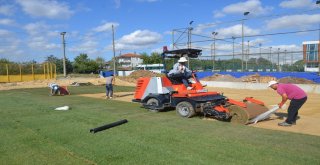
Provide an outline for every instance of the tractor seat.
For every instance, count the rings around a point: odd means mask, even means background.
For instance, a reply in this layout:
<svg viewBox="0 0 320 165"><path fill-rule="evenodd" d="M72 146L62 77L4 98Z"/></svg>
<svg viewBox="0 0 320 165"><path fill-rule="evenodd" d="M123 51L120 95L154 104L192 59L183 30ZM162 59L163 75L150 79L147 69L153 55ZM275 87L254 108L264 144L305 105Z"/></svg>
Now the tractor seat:
<svg viewBox="0 0 320 165"><path fill-rule="evenodd" d="M181 77L177 77L170 75L169 77L169 74L166 74L166 77L170 80L173 85L176 85L184 83L182 82L182 78Z"/></svg>
<svg viewBox="0 0 320 165"><path fill-rule="evenodd" d="M167 73L166 75L169 80L170 80L173 85L176 85L183 84L182 77L178 75L170 75L170 77ZM188 80L190 79L187 79L188 83L189 84L193 84Z"/></svg>

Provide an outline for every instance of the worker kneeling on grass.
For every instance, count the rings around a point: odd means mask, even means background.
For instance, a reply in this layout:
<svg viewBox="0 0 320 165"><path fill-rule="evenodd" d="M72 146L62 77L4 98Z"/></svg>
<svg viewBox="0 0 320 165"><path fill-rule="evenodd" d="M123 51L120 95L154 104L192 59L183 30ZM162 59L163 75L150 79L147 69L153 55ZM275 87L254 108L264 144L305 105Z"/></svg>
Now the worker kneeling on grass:
<svg viewBox="0 0 320 165"><path fill-rule="evenodd" d="M57 84L53 83L50 83L49 86L50 89L51 87L51 96L60 94L60 88Z"/></svg>
<svg viewBox="0 0 320 165"><path fill-rule="evenodd" d="M172 70L168 73L168 77L172 78L176 78L181 79L181 80L188 90L189 89L192 87L189 87L188 79L191 78L192 74L192 71L187 68L185 64L188 60L185 57L181 57L175 65L174 65Z"/></svg>
<svg viewBox="0 0 320 165"><path fill-rule="evenodd" d="M298 114L298 111L306 101L307 99L307 94L302 89L297 86L293 84L285 84L279 83L275 81L270 81L269 83L269 87L277 91L278 94L282 96L282 101L278 104L280 109L283 106L288 99L291 100L290 104L288 108L288 114L287 119L283 122L277 124L280 126L288 126L295 125L296 123L297 118Z"/></svg>

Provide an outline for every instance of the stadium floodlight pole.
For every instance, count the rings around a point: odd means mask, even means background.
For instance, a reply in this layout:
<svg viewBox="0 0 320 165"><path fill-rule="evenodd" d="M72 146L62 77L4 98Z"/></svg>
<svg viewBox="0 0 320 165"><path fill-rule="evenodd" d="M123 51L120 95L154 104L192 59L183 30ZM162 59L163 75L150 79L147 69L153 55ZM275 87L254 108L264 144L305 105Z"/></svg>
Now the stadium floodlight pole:
<svg viewBox="0 0 320 165"><path fill-rule="evenodd" d="M277 60L278 69L277 67L279 73L280 71L280 48L278 48L278 56L277 58L278 62Z"/></svg>
<svg viewBox="0 0 320 165"><path fill-rule="evenodd" d="M115 44L114 40L115 36L114 31L114 26L112 23L112 37L113 51L113 68L114 76L116 76L116 64L115 49Z"/></svg>
<svg viewBox="0 0 320 165"><path fill-rule="evenodd" d="M318 75L320 75L320 58L319 60L320 55L319 48L320 50L319 46L320 48L320 22L319 24L319 32L318 47L318 52L317 50L318 58ZM317 3L315 4L320 6L320 0L317 0L316 2Z"/></svg>
<svg viewBox="0 0 320 165"><path fill-rule="evenodd" d="M212 72L214 72L215 68L215 63L216 49L215 43L216 39L216 35L218 35L218 32L212 32L213 38L213 47L214 45L213 50L213 65Z"/></svg>
<svg viewBox="0 0 320 165"><path fill-rule="evenodd" d="M248 63L250 50L248 49L250 49L249 45L250 41L248 39L247 44L248 42L247 46L247 50L246 61L246 71L248 71Z"/></svg>
<svg viewBox="0 0 320 165"><path fill-rule="evenodd" d="M260 64L259 60L261 60L262 57L261 52L261 48L262 44L260 42L259 44L259 59L257 61L258 67L259 68L260 68Z"/></svg>
<svg viewBox="0 0 320 165"><path fill-rule="evenodd" d="M233 59L232 57L233 61L232 59L233 67L233 71L235 68L234 61L235 63L234 58L234 54L235 56L234 51L234 44L235 38L236 37L232 36L233 42Z"/></svg>
<svg viewBox="0 0 320 165"><path fill-rule="evenodd" d="M65 40L64 35L65 37L66 32L61 32L60 35L62 35L62 39L63 53L63 70L64 76L65 78L67 74L66 71L66 62L65 47Z"/></svg>
<svg viewBox="0 0 320 165"><path fill-rule="evenodd" d="M242 23L242 73L243 71L243 67L244 53L244 19L245 21L244 17L241 21ZM249 14L251 12L244 12L243 15L245 16Z"/></svg>
<svg viewBox="0 0 320 165"><path fill-rule="evenodd" d="M190 26L192 26L192 23L195 21L191 21L189 22L188 33L188 45L187 43L188 49L191 49L191 31L194 29ZM190 69L190 61L189 57L187 57L188 61L188 66Z"/></svg>
<svg viewBox="0 0 320 165"><path fill-rule="evenodd" d="M286 65L286 61L287 51L285 48L284 53L284 55L283 62L284 60L283 65Z"/></svg>
<svg viewBox="0 0 320 165"><path fill-rule="evenodd" d="M293 73L293 51L291 49L291 70Z"/></svg>
<svg viewBox="0 0 320 165"><path fill-rule="evenodd" d="M272 56L272 47L269 47L270 51L270 55L269 59L271 63L271 71L273 71L273 67Z"/></svg>

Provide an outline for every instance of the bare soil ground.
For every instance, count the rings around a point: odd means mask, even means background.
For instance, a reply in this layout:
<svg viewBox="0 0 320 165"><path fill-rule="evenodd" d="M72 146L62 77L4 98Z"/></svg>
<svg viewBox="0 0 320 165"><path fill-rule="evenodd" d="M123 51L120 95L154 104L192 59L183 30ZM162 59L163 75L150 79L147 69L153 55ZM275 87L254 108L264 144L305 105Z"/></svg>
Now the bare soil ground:
<svg viewBox="0 0 320 165"><path fill-rule="evenodd" d="M24 88L33 88L48 87L49 84L54 82L61 86L69 86L73 83L77 82L78 83L82 83L86 84L88 83L94 85L100 85L105 84L105 79L103 78L92 78L88 77L88 78L77 77L75 78L62 78L55 80L54 79L50 80L40 80L25 82L20 82L4 83L0 83L0 91L3 90L19 89ZM115 85L124 86L135 86L135 83L130 82L120 79L117 76L115 79Z"/></svg>
<svg viewBox="0 0 320 165"><path fill-rule="evenodd" d="M318 94L308 94L308 100L300 110L299 113L299 118L296 125L289 127L281 127L276 124L285 120L287 114L287 110L279 110L268 120L262 121L255 124L250 124L249 126L268 129L283 131L293 132L314 135L320 136L320 109L319 105L320 95ZM270 89L262 90L242 90L238 89L218 88L207 88L211 91L217 91L222 93L226 96L230 98L235 99L240 101L246 97L253 97L262 101L264 101L268 108L271 108L271 105L275 105L281 101L281 99L276 92ZM121 92L114 94L114 100L130 102L133 98L133 92ZM90 97L101 99L105 99L105 93L100 93L98 94L85 94L80 96ZM286 102L287 106L289 105L289 102ZM215 119L210 121L216 121ZM209 118L205 120L210 120Z"/></svg>
<svg viewBox="0 0 320 165"><path fill-rule="evenodd" d="M279 127L276 123L283 121L287 114L287 110L280 110L268 120L260 122L254 125L250 125L250 126L269 129L301 133L320 136L320 108L319 104L320 96L319 94L313 94L308 94L308 99L304 106L300 109L299 114L299 118L296 125L289 127ZM266 105L274 105L280 102L281 100L280 96L274 91L270 89L262 90L243 90L239 89L217 88L207 88L211 91L217 91L222 93L226 96L230 98L235 99L240 101L246 97L253 97L260 100L265 102ZM28 82L6 83L0 83L0 91L3 90L15 89L24 88L32 88L47 87L49 83L55 82L60 85L65 85L67 86L75 82L82 83L90 83L94 85L101 85L105 83L105 78L78 78L64 78L56 80L41 80ZM135 82L137 78L142 77L148 76L150 77L155 75L145 72L140 71L130 76L123 78L116 77L115 85L124 86L135 86ZM120 93L115 93L113 99L115 100L131 102L133 98L133 93L122 92ZM221 80L226 81L226 80L237 81L231 76L215 75L208 79L213 79L217 81ZM86 94L80 96L91 97L101 99L105 99L105 94L103 90L101 94ZM307 83L311 83L303 79L285 78L284 81L289 81L293 83L296 81ZM259 78L257 82L264 81L268 81L274 77L260 77ZM250 77L250 82L252 78L258 77L255 75ZM289 105L289 102L286 103Z"/></svg>

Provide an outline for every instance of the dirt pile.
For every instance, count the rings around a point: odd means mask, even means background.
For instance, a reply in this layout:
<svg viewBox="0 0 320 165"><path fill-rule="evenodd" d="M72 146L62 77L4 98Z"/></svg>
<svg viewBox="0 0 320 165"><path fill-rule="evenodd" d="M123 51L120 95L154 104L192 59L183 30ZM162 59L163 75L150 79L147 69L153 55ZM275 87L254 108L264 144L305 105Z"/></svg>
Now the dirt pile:
<svg viewBox="0 0 320 165"><path fill-rule="evenodd" d="M240 82L240 80L230 75L224 75L218 74L214 74L214 75L207 77L206 77L201 80L208 81L219 81L234 82Z"/></svg>
<svg viewBox="0 0 320 165"><path fill-rule="evenodd" d="M279 83L286 83L301 84L315 84L315 82L313 82L313 81L302 78L289 77L285 77L278 80Z"/></svg>
<svg viewBox="0 0 320 165"><path fill-rule="evenodd" d="M70 78L64 78L48 80L39 80L24 82L5 83L0 83L0 90L21 89L19 88L34 88L49 87L47 86L51 83L55 83L61 86L72 86L72 84L84 84L97 85L101 85L105 83L105 79L97 78L89 78L91 77L85 78L76 77L78 78L72 78L68 77Z"/></svg>
<svg viewBox="0 0 320 165"><path fill-rule="evenodd" d="M285 77L277 80L277 78L276 77L268 76L262 76L257 73L257 74L250 75L241 77L240 78L236 78L230 75L227 75L215 74L211 76L203 78L202 80L205 81L215 81L234 82L239 82L258 83L267 83L272 80L275 80L279 82L280 83L285 83L304 84L314 84L316 83L312 81L307 79L302 78L290 77Z"/></svg>
<svg viewBox="0 0 320 165"><path fill-rule="evenodd" d="M244 76L240 78L242 82L260 83L267 83L272 80L276 80L276 78L271 76L261 76L258 74L254 74L252 75Z"/></svg>
<svg viewBox="0 0 320 165"><path fill-rule="evenodd" d="M151 71L143 70L140 70L132 72L129 76L117 77L119 79L123 81L129 82L132 83L136 83L137 79L141 77L160 77L164 75L162 74L156 73Z"/></svg>

